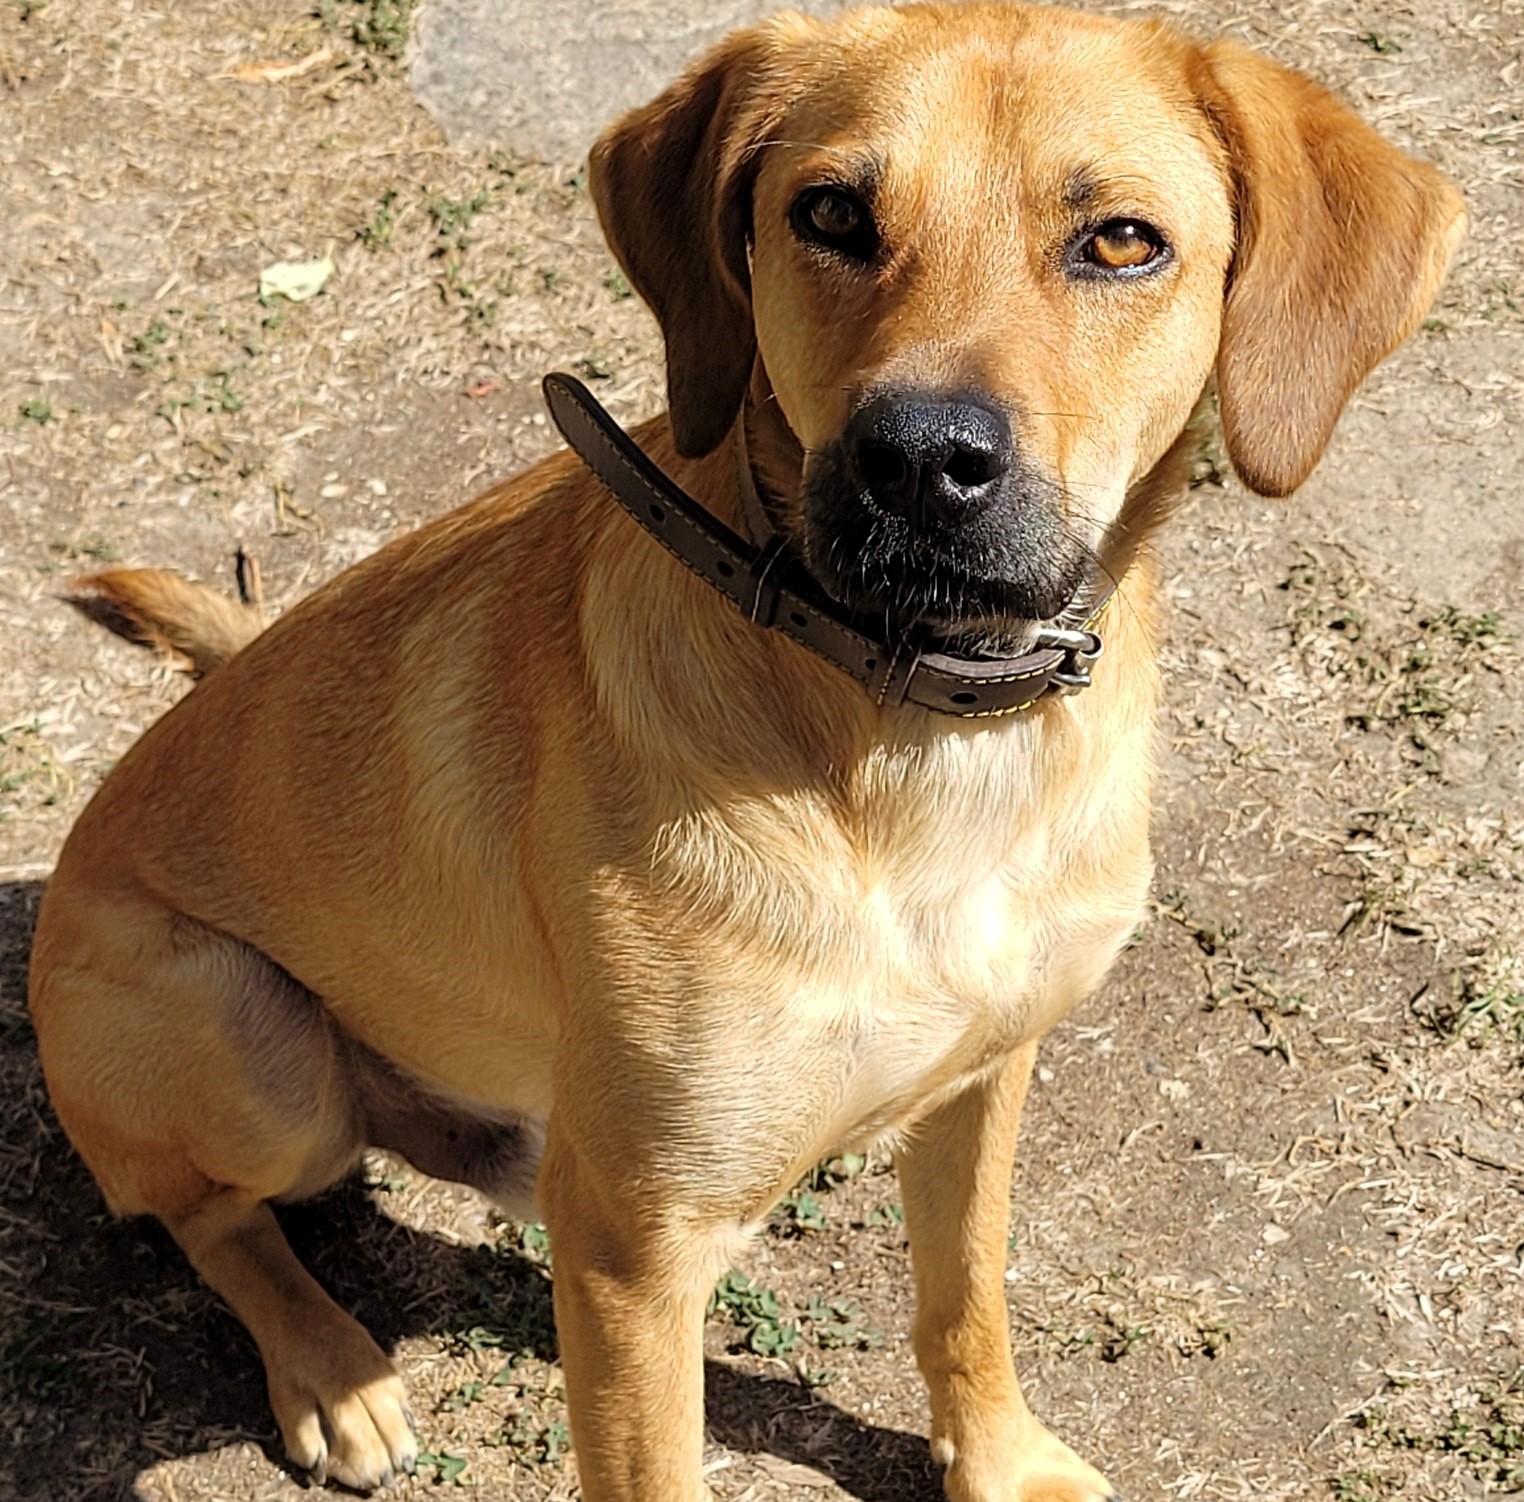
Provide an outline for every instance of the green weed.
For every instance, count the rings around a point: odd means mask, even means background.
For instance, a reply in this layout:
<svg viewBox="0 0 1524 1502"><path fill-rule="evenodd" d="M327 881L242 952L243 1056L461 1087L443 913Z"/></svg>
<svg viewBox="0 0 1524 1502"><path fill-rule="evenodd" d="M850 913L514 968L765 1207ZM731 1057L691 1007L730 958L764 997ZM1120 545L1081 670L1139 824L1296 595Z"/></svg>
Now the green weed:
<svg viewBox="0 0 1524 1502"><path fill-rule="evenodd" d="M391 189L384 193L370 220L356 232L356 236L367 249L373 252L379 251L390 243L397 221L396 205L399 195L398 189Z"/></svg>
<svg viewBox="0 0 1524 1502"><path fill-rule="evenodd" d="M463 251L468 245L467 232L479 214L488 206L491 196L490 189L483 188L464 199L457 200L441 195L431 197L427 205L427 211L434 224L439 243L434 255L443 255L450 251Z"/></svg>
<svg viewBox="0 0 1524 1502"><path fill-rule="evenodd" d="M1518 967L1510 954L1488 972L1469 967L1453 974L1450 998L1419 1013L1422 1020L1443 1039L1450 1041L1464 1040L1474 1047L1481 1047L1495 1038L1515 1043L1524 1043L1524 990L1516 982Z"/></svg>
<svg viewBox="0 0 1524 1502"><path fill-rule="evenodd" d="M882 1346L885 1337L883 1330L871 1324L857 1302L846 1298L824 1299L817 1295L810 1298L803 1315L810 1325L809 1334L812 1343L822 1350L847 1348L865 1350Z"/></svg>
<svg viewBox="0 0 1524 1502"><path fill-rule="evenodd" d="M759 1355L780 1356L794 1352L802 1338L799 1323L785 1318L782 1304L776 1293L734 1270L721 1280L711 1297L709 1308L710 1314L722 1314L737 1328L743 1346Z"/></svg>
<svg viewBox="0 0 1524 1502"><path fill-rule="evenodd" d="M816 1192L829 1191L863 1174L867 1168L869 1159L864 1155L850 1152L836 1155L816 1165L803 1180L803 1187Z"/></svg>
<svg viewBox="0 0 1524 1502"><path fill-rule="evenodd" d="M496 1442L515 1450L519 1459L538 1465L559 1463L569 1450L571 1442L569 1428L563 1419L554 1419L544 1423L533 1413L523 1410L516 1415L512 1424L502 1431Z"/></svg>
<svg viewBox="0 0 1524 1502"><path fill-rule="evenodd" d="M468 1459L442 1451L421 1450L417 1456L417 1474L420 1478L429 1479L436 1485L444 1484L463 1486L467 1484L464 1478L469 1464Z"/></svg>
<svg viewBox="0 0 1524 1502"><path fill-rule="evenodd" d="M783 1198L774 1213L774 1226L787 1235L801 1235L807 1232L824 1230L828 1223L826 1211L817 1196L810 1190L800 1188Z"/></svg>
<svg viewBox="0 0 1524 1502"><path fill-rule="evenodd" d="M171 327L161 320L155 320L140 334L134 336L130 343L130 363L136 370L147 371L155 368L166 358L166 348L173 335Z"/></svg>
<svg viewBox="0 0 1524 1502"><path fill-rule="evenodd" d="M461 1384L439 1404L441 1411L458 1412L468 1409L483 1399L488 1382L482 1379L472 1379Z"/></svg>
<svg viewBox="0 0 1524 1502"><path fill-rule="evenodd" d="M478 1353L488 1350L500 1350L511 1355L549 1357L557 1350L553 1313L546 1263L539 1260L539 1254L514 1257L488 1247L477 1247L468 1254L461 1276L464 1314L461 1327L450 1335L450 1344L457 1350Z"/></svg>
<svg viewBox="0 0 1524 1502"><path fill-rule="evenodd" d="M413 0L320 0L318 13L324 25L352 42L364 52L392 61L402 59L409 39Z"/></svg>

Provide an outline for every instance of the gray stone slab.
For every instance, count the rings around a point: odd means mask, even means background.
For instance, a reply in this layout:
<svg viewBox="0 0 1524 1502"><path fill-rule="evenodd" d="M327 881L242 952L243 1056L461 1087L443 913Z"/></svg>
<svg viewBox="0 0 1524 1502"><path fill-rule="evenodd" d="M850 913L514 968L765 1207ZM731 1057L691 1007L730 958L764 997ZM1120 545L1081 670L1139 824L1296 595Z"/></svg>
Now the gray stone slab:
<svg viewBox="0 0 1524 1502"><path fill-rule="evenodd" d="M599 128L622 111L653 97L694 57L732 30L784 8L783 0L609 0L592 7L569 0L428 0L419 15L410 75L415 94L455 144L503 146L528 157L570 164L582 160ZM846 8L842 0L792 0L791 8L825 16Z"/></svg>

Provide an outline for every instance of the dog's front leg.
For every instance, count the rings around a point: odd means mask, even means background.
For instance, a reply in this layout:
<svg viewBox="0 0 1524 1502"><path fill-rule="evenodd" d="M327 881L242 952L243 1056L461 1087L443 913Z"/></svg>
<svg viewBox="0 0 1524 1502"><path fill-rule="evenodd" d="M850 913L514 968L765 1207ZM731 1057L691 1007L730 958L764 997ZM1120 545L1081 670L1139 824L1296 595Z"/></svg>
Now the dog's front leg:
<svg viewBox="0 0 1524 1502"><path fill-rule="evenodd" d="M624 1163L598 1164L559 1133L553 1118L539 1184L554 1254L554 1304L575 1450L585 1502L706 1502L710 1495L702 1479L703 1411L702 1333L706 1304L716 1273L712 1241L682 1219L680 1210Z"/></svg>
<svg viewBox="0 0 1524 1502"><path fill-rule="evenodd" d="M1011 1181L1017 1128L1037 1047L1032 1043L1017 1051L999 1068L937 1110L917 1128L898 1160L914 1265L917 1300L914 1341L917 1359L931 1393L933 1455L946 1466L945 1487L952 1502L1099 1502L1114 1495L1107 1481L1031 1416L1014 1372L1004 1289Z"/></svg>

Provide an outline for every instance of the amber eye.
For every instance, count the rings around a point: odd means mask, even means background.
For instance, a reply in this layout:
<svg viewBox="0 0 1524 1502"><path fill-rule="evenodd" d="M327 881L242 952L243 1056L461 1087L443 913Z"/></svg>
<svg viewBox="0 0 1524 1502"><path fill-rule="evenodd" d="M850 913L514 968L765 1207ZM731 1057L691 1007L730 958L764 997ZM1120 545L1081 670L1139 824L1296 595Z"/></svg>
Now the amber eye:
<svg viewBox="0 0 1524 1502"><path fill-rule="evenodd" d="M1161 264L1169 258L1169 249L1160 232L1142 221L1118 219L1106 223L1086 236L1077 247L1077 268L1091 275L1113 273L1137 273Z"/></svg>
<svg viewBox="0 0 1524 1502"><path fill-rule="evenodd" d="M808 188L795 199L790 212L790 219L795 232L802 240L843 254L853 259L866 261L872 257L878 245L877 231L869 208L856 194L839 187L825 185Z"/></svg>

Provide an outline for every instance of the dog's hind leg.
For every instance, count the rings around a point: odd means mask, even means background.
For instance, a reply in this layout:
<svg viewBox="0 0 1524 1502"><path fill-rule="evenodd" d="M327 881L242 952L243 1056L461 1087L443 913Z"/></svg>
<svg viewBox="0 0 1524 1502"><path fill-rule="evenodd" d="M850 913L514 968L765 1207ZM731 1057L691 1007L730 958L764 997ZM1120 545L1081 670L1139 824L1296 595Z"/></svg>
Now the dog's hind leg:
<svg viewBox="0 0 1524 1502"><path fill-rule="evenodd" d="M224 1297L249 1330L264 1359L270 1396L289 1457L315 1472L364 1490L411 1466L417 1454L401 1380L374 1340L306 1273L285 1240L266 1201L299 1198L333 1183L356 1161L364 1138L343 1044L313 995L255 949L134 893L96 888L88 872L63 865L44 901L33 953L31 1003L44 1069L58 1116L118 1214L154 1214L168 1227L202 1277Z"/></svg>
<svg viewBox="0 0 1524 1502"><path fill-rule="evenodd" d="M915 1129L898 1162L916 1282L915 1352L931 1396L933 1454L946 1468L946 1491L952 1502L1102 1502L1115 1496L1103 1476L1077 1457L1030 1413L1014 1372L1004 1287L1011 1181L1016 1134L1037 1045L1029 1044L1015 1052L1000 1069L939 1108Z"/></svg>

